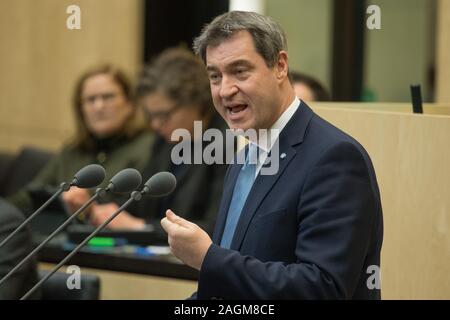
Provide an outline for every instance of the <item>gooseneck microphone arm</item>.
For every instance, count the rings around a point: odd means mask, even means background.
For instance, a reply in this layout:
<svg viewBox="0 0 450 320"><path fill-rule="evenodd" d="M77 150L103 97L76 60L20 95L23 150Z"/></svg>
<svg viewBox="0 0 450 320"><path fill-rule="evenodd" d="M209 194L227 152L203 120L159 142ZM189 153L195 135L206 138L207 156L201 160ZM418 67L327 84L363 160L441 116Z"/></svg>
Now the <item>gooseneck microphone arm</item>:
<svg viewBox="0 0 450 320"><path fill-rule="evenodd" d="M98 188L93 196L85 203L51 234L21 261L6 275L0 280L0 285L4 283L7 279L25 263L46 244L78 216L93 202L107 192L130 192L135 189L141 184L142 178L140 173L136 170L131 168L122 170L112 177L107 187L105 188Z"/></svg>
<svg viewBox="0 0 450 320"><path fill-rule="evenodd" d="M35 217L39 214L53 201L64 192L68 191L72 186L76 186L82 188L90 188L98 186L105 178L105 171L103 167L99 165L95 164L91 164L86 166L81 169L75 174L73 179L71 183L65 182L62 183L56 193L49 199L39 208L32 214L18 227L0 243L0 248L4 246L10 239L20 231Z"/></svg>
<svg viewBox="0 0 450 320"><path fill-rule="evenodd" d="M93 196L74 213L60 226L53 232L41 243L23 259L7 274L0 280L0 286L16 271L31 258L45 245L52 239L78 216L93 202L101 196L107 191L102 188L98 188Z"/></svg>
<svg viewBox="0 0 450 320"><path fill-rule="evenodd" d="M112 221L117 216L124 210L134 201L140 201L143 195L148 194L155 197L161 197L169 194L176 188L176 178L171 172L161 172L152 176L144 185L144 187L141 192L137 191L133 191L129 199L120 207L105 221L100 225L57 265L43 278L20 299L25 300L59 269L89 241L94 237ZM138 187L135 185L134 189Z"/></svg>
<svg viewBox="0 0 450 320"><path fill-rule="evenodd" d="M142 196L140 192L134 191L131 195L130 199L129 199L112 215L105 221L100 225L87 237L71 252L58 264L44 277L32 288L19 300L25 300L36 290L49 278L56 272L74 255L88 242L94 237L103 229L118 215L134 201L140 200Z"/></svg>
<svg viewBox="0 0 450 320"><path fill-rule="evenodd" d="M33 218L39 214L53 201L62 193L69 190L72 185L73 184L65 182L60 185L60 186L57 192L50 198L38 209L31 215L18 227L10 234L0 243L0 248L4 246L9 240L26 226Z"/></svg>

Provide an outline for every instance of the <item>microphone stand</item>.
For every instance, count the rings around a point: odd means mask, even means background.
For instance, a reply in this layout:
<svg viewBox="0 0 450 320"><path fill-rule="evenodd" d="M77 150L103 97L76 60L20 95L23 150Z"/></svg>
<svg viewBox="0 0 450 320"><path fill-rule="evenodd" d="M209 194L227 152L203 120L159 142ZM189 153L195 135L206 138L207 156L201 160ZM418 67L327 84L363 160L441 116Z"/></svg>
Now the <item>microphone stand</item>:
<svg viewBox="0 0 450 320"><path fill-rule="evenodd" d="M24 221L21 225L3 240L0 244L0 248L4 246L11 238L21 230L36 216L40 213L53 201L62 193L69 190L73 184L73 182L71 183L63 182L60 186L57 192L50 198L38 209Z"/></svg>
<svg viewBox="0 0 450 320"><path fill-rule="evenodd" d="M19 300L25 300L36 290L49 278L56 272L74 255L89 241L99 233L103 229L130 204L134 201L139 201L142 197L142 193L138 191L133 191L129 199L120 207L116 211L116 212L100 225L87 237L74 249L58 264L43 278Z"/></svg>
<svg viewBox="0 0 450 320"><path fill-rule="evenodd" d="M22 260L7 274L0 280L0 286L16 271L25 263L36 253L46 244L52 239L78 216L94 201L101 196L103 196L107 191L103 188L98 188L93 196L81 207L74 213L60 226L52 233L40 244L32 251Z"/></svg>

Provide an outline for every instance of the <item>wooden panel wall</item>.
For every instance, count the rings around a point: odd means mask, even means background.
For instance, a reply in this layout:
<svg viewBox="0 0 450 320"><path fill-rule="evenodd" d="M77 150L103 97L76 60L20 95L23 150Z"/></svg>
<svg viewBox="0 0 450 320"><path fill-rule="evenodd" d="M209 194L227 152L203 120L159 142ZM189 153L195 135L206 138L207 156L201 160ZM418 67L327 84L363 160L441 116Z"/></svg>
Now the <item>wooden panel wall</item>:
<svg viewBox="0 0 450 320"><path fill-rule="evenodd" d="M438 0L437 15L437 54L436 77L436 102L443 103L450 103L450 2L447 0Z"/></svg>
<svg viewBox="0 0 450 320"><path fill-rule="evenodd" d="M376 103L338 102L312 102L308 104L314 107L341 108L345 109L360 110L382 111L389 112L413 113L412 107L412 103ZM450 104L444 104L427 103L423 104L423 113L425 114L450 115Z"/></svg>
<svg viewBox="0 0 450 320"><path fill-rule="evenodd" d="M450 156L449 140L450 136L450 117L435 115L416 115L412 114L316 107L315 111L321 116L357 139L368 151L374 164L381 192L384 215L384 238L381 267L382 283L382 294L384 299L450 299L450 278L448 274L450 267Z"/></svg>
<svg viewBox="0 0 450 320"><path fill-rule="evenodd" d="M0 8L0 150L15 151L25 144L31 144L50 149L56 149L73 133L74 125L71 106L71 100L74 83L80 74L87 68L98 63L109 62L118 65L134 77L141 61L141 48L142 0L79 0L75 1L67 0L1 0ZM77 4L81 10L81 30L68 30L66 26L67 7L72 4Z"/></svg>

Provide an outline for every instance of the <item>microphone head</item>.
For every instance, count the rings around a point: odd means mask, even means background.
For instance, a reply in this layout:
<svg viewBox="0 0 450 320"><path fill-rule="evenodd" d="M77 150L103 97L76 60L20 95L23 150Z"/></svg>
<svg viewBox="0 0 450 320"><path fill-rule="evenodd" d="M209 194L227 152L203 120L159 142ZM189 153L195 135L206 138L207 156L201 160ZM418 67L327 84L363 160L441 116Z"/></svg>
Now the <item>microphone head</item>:
<svg viewBox="0 0 450 320"><path fill-rule="evenodd" d="M105 178L106 173L104 168L100 165L96 164L91 164L84 167L77 172L74 176L73 180L72 185L76 186L80 188L92 188L97 186L101 184Z"/></svg>
<svg viewBox="0 0 450 320"><path fill-rule="evenodd" d="M108 186L109 190L115 193L128 193L133 191L139 187L142 181L142 177L139 171L135 169L131 168L127 168L122 170L112 177Z"/></svg>
<svg viewBox="0 0 450 320"><path fill-rule="evenodd" d="M155 197L160 197L165 196L171 193L175 188L177 183L176 178L172 173L165 171L154 174L144 185L145 187L144 189L146 194Z"/></svg>

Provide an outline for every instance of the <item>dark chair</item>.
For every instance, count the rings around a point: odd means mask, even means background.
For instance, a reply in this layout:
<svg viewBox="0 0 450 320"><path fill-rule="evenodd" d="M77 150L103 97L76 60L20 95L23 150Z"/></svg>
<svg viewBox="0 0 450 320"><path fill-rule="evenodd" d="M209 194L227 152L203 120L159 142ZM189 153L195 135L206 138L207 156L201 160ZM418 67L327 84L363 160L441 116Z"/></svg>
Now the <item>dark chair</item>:
<svg viewBox="0 0 450 320"><path fill-rule="evenodd" d="M0 152L0 196L4 195L3 191L9 171L15 157L14 154L5 152Z"/></svg>
<svg viewBox="0 0 450 320"><path fill-rule="evenodd" d="M81 274L80 279L80 289L69 289L67 285L67 281L71 274L62 272L57 272L48 279L44 283L41 289L41 300L100 300L100 279L98 276L89 274ZM48 271L39 270L39 278L41 279L49 273Z"/></svg>
<svg viewBox="0 0 450 320"><path fill-rule="evenodd" d="M21 151L15 158L10 165L7 173L4 178L1 195L6 197L13 194L19 190L32 180L47 163L52 157L54 153L33 147L24 147Z"/></svg>

